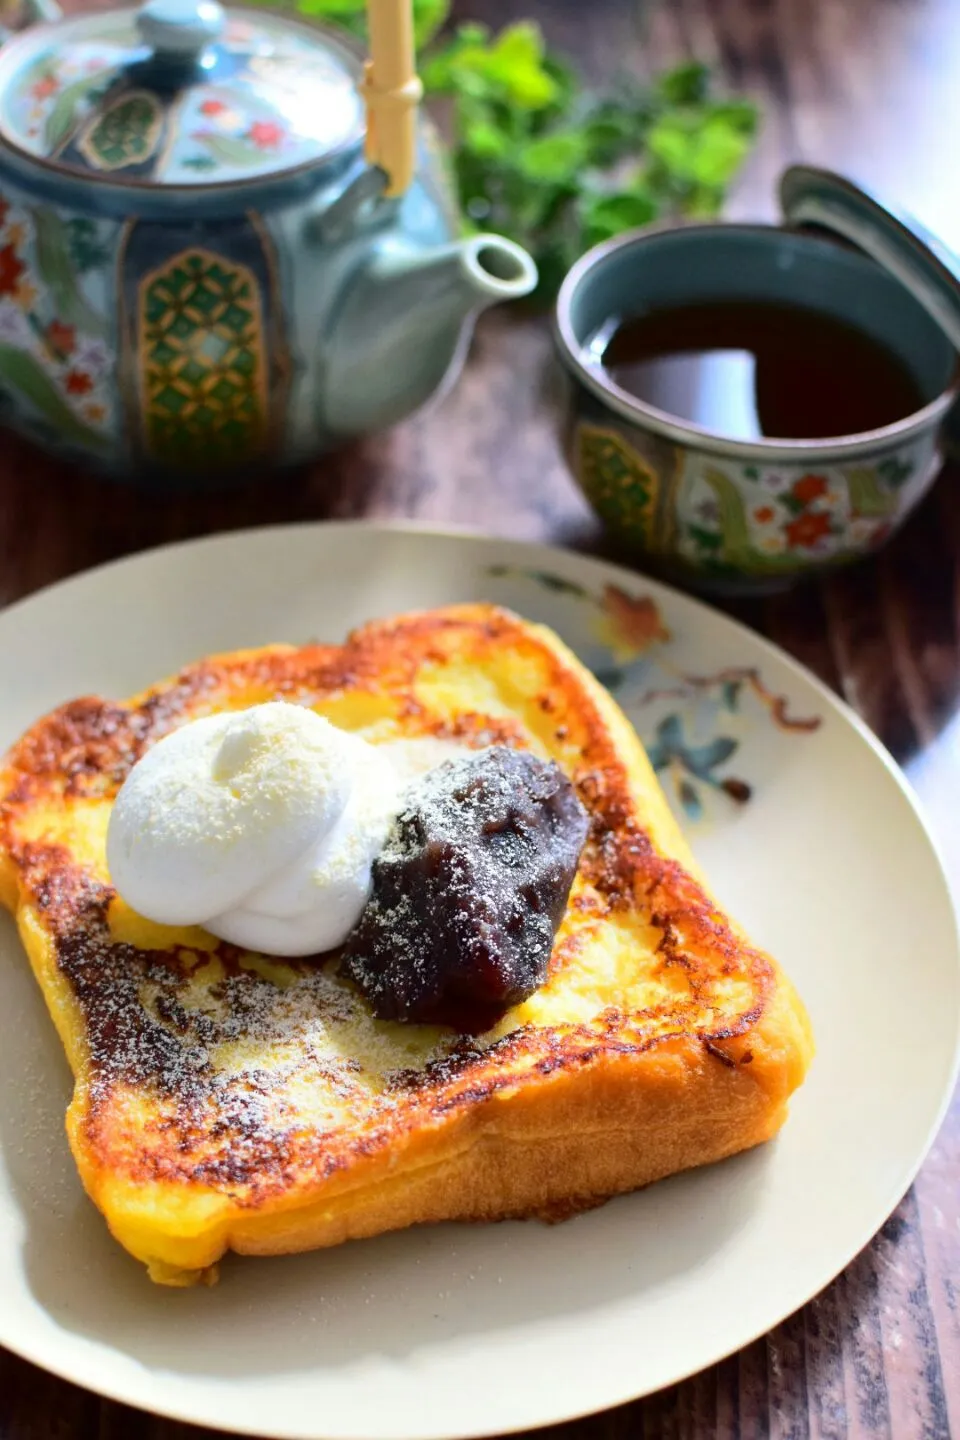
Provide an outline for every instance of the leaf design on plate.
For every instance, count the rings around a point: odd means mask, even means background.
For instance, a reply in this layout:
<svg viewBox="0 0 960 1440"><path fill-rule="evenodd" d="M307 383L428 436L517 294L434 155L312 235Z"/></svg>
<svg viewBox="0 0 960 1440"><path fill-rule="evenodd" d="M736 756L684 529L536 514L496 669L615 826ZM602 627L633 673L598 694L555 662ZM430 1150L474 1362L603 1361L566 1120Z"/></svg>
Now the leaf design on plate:
<svg viewBox="0 0 960 1440"><path fill-rule="evenodd" d="M683 718L674 712L659 723L653 742L647 745L648 759L656 772L670 770L680 803L689 818L696 820L702 818L703 804L700 792L689 776L715 789L723 791L738 803L745 803L750 797L751 791L749 785L735 777L720 778L715 772L739 750L739 741L730 736L717 736L703 745L690 745L685 739Z"/></svg>
<svg viewBox="0 0 960 1440"><path fill-rule="evenodd" d="M719 736L701 747L682 747L679 753L686 766L691 773L704 780L711 780L713 771L732 757L738 748L738 741L731 737Z"/></svg>
<svg viewBox="0 0 960 1440"><path fill-rule="evenodd" d="M594 597L580 584L548 571L520 569L504 564L487 567L487 574L493 578L509 578L514 577L531 580L552 593L570 595L578 599L594 601Z"/></svg>
<svg viewBox="0 0 960 1440"><path fill-rule="evenodd" d="M676 714L671 714L660 723L657 729L657 738L661 746L669 752L679 752L683 747L683 729L680 717Z"/></svg>
<svg viewBox="0 0 960 1440"><path fill-rule="evenodd" d="M688 780L682 780L678 787L679 798L685 812L693 820L701 819L703 807L700 796L695 787Z"/></svg>
<svg viewBox="0 0 960 1440"><path fill-rule="evenodd" d="M683 737L681 721L677 714L670 714L657 727L655 740L647 743L646 748L649 761L655 771L660 771L680 756L683 746Z"/></svg>
<svg viewBox="0 0 960 1440"><path fill-rule="evenodd" d="M732 713L736 713L739 707L739 699L743 681L727 681L722 684L721 693L722 703L725 709Z"/></svg>
<svg viewBox="0 0 960 1440"><path fill-rule="evenodd" d="M565 578L546 571L531 572L531 577L535 580L544 588L554 593L563 594L568 594L580 599L588 598L588 592L580 585Z"/></svg>
<svg viewBox="0 0 960 1440"><path fill-rule="evenodd" d="M625 669L617 667L610 667L594 670L595 679L608 690L612 692L617 690L622 686L626 676Z"/></svg>

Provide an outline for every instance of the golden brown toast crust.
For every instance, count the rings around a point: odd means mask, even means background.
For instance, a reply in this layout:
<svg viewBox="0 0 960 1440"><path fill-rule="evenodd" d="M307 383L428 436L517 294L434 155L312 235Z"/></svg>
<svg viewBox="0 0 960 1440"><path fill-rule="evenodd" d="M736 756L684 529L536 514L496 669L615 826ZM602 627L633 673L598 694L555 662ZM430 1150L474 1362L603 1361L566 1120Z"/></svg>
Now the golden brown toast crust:
<svg viewBox="0 0 960 1440"><path fill-rule="evenodd" d="M550 633L487 606L465 606L366 626L341 646L274 647L207 659L127 703L80 699L38 722L7 756L0 779L0 893L19 916L22 934L78 1079L67 1127L84 1182L123 1242L169 1281L211 1265L226 1247L262 1253L307 1247L430 1218L484 1218L572 1209L767 1138L781 1124L786 1098L802 1077L811 1051L806 1017L780 971L729 923L702 886L638 743L615 705ZM557 993L610 926L640 915L654 1003L544 1021L524 1007L480 1043L437 1032L432 1053L387 1067L373 1083L349 1050L313 1045L316 1034L348 1034L364 1002L315 960L263 966L200 932L140 931L109 885L99 848L111 800L134 762L161 734L202 714L274 698L303 702L376 738L434 736L471 744L533 745L565 765L591 815L592 827L568 913L552 958L548 991ZM325 1121L297 1098L302 1083L332 1099Z"/></svg>

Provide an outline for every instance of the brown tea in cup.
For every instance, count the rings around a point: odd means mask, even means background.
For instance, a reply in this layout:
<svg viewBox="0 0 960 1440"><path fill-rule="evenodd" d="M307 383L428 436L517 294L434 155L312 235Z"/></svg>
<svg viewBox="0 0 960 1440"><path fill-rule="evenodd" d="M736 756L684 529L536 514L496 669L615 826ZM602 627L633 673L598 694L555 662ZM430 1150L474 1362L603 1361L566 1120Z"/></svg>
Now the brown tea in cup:
<svg viewBox="0 0 960 1440"><path fill-rule="evenodd" d="M649 310L632 318L608 320L595 334L586 350L589 363L599 365L620 388L659 410L732 439L820 439L869 432L896 422L920 410L926 401L915 378L901 357L850 323L810 307L779 302L738 300L706 302Z"/></svg>

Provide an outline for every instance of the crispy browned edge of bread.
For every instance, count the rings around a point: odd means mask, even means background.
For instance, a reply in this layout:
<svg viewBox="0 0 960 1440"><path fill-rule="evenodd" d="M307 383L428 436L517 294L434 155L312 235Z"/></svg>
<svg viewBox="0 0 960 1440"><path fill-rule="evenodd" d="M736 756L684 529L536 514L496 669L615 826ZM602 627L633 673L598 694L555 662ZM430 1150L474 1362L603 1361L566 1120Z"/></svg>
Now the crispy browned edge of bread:
<svg viewBox="0 0 960 1440"><path fill-rule="evenodd" d="M808 1017L790 982L771 958L759 955L732 924L730 938L760 962L766 978L761 1002L740 1032L705 1043L700 1035L677 1035L647 1048L580 1046L576 1054L558 1047L555 1064L539 1066L537 1075L499 1088L482 1083L449 1096L438 1114L419 1111L420 1122L400 1129L391 1146L360 1156L307 1193L298 1187L257 1207L238 1207L214 1190L157 1180L145 1184L105 1165L86 1135L84 1062L75 1042L83 1018L49 951L37 944L37 914L21 901L9 853L0 855L0 897L34 933L30 956L78 1081L66 1123L83 1182L120 1241L149 1265L154 1278L174 1285L204 1278L227 1248L250 1254L274 1254L317 1248L422 1222L452 1219L483 1220L528 1216L557 1219L682 1170L718 1160L771 1138L784 1121L788 1097L804 1078L813 1050ZM490 625L492 619L544 647L575 682L627 768L626 781L656 852L682 865L712 916L719 915L633 730L614 701L551 632L482 605L447 609L442 615ZM228 671L267 655L283 659L300 653L287 646L211 657L201 664L205 674ZM188 678L198 665L146 692L153 697L173 689L189 693ZM427 615L389 621L391 635L406 623L425 622ZM344 653L377 627L370 626L348 641Z"/></svg>

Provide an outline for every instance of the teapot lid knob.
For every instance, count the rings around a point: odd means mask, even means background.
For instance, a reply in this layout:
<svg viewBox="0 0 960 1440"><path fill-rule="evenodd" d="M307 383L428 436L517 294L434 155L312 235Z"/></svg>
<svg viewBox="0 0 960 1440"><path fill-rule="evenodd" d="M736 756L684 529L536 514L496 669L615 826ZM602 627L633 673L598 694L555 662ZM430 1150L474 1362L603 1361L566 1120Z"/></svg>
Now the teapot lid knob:
<svg viewBox="0 0 960 1440"><path fill-rule="evenodd" d="M225 14L222 6L215 0L148 0L137 13L137 27L141 38L153 51L157 57L181 60L189 60L198 56L221 36L225 22Z"/></svg>

